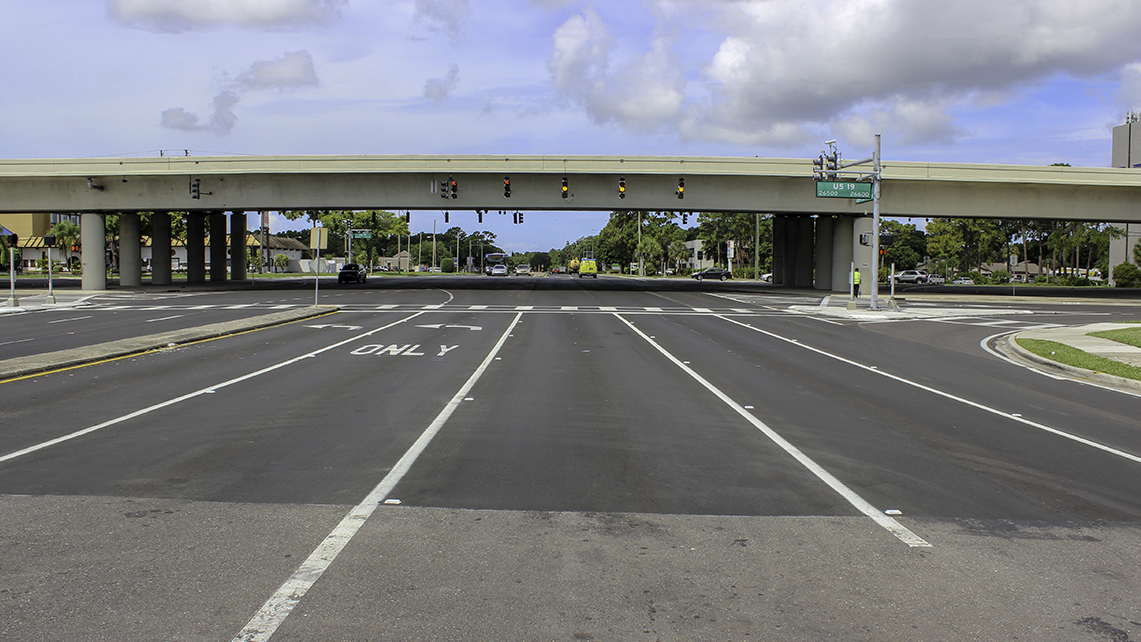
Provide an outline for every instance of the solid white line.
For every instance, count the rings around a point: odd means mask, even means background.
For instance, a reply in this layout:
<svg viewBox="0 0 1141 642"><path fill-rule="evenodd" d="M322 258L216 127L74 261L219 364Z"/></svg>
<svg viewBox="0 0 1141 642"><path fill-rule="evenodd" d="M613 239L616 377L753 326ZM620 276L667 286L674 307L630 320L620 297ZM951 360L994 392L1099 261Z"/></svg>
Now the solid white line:
<svg viewBox="0 0 1141 642"><path fill-rule="evenodd" d="M32 453L123 422L176 404L206 394L212 394L219 389L242 382L312 357L410 320L423 314L419 312L408 317L365 333L263 369L162 402L78 431L7 454L0 457L1 463Z"/></svg>
<svg viewBox="0 0 1141 642"><path fill-rule="evenodd" d="M92 314L87 316L73 318L61 319L47 322L47 324L53 324L72 321L78 320L82 320L92 318Z"/></svg>
<svg viewBox="0 0 1141 642"><path fill-rule="evenodd" d="M869 503L755 416L687 365L678 359L623 317L616 314L619 319L672 362L720 399L840 495L859 511L874 521L910 547L930 547L930 544Z"/></svg>
<svg viewBox="0 0 1141 642"><path fill-rule="evenodd" d="M943 397L1004 418L1074 441L1141 464L1141 457L1118 449L1029 420L1015 414L1002 411L889 373L801 343L795 340L784 337L720 315L714 315L724 320L833 359Z"/></svg>
<svg viewBox="0 0 1141 642"><path fill-rule="evenodd" d="M151 319L146 320L147 323L168 320L178 318L185 316L185 315L180 314L166 317Z"/></svg>
<svg viewBox="0 0 1141 642"><path fill-rule="evenodd" d="M235 638L232 642L266 642L307 592L316 582L372 514L404 476L491 364L522 316L520 311L484 360L439 414L378 485L355 507L343 519L282 586L266 602Z"/></svg>
<svg viewBox="0 0 1141 642"><path fill-rule="evenodd" d="M1053 374L1034 366L1022 363L991 348L988 344L994 339L1030 329L1036 329L1032 327L998 333L984 338L980 342L980 346L988 353L1010 364L1024 368L1036 374L1061 381L1069 381L1113 392L1141 398L1141 393L1109 386L1093 381L1076 380L1069 377ZM1052 325L1042 327L1058 327Z"/></svg>

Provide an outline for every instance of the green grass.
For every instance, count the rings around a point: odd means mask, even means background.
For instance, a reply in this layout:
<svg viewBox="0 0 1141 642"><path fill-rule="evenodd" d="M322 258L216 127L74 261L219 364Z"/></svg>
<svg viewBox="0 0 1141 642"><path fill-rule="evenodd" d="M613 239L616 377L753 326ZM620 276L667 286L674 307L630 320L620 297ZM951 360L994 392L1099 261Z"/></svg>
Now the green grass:
<svg viewBox="0 0 1141 642"><path fill-rule="evenodd" d="M1085 352L1067 345L1051 341L1038 339L1018 338L1016 340L1019 346L1039 356L1072 366L1125 378L1141 381L1141 367L1136 367Z"/></svg>
<svg viewBox="0 0 1141 642"><path fill-rule="evenodd" d="M1141 347L1141 328L1125 328L1088 333L1088 336L1104 338L1120 343L1130 345L1137 347Z"/></svg>

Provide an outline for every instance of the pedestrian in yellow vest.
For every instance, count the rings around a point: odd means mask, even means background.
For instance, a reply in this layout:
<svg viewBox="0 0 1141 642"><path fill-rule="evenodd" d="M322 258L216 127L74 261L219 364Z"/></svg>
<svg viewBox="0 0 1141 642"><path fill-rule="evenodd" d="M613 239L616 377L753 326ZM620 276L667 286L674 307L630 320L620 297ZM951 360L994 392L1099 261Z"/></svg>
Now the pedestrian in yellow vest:
<svg viewBox="0 0 1141 642"><path fill-rule="evenodd" d="M854 294L855 298L860 296L860 288L861 274L859 269L856 270L853 276Z"/></svg>

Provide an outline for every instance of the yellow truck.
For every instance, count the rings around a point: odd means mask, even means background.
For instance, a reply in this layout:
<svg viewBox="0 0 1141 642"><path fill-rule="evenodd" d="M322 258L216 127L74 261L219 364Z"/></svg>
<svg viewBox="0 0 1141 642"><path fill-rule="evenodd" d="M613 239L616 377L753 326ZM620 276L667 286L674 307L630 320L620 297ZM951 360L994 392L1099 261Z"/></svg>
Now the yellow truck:
<svg viewBox="0 0 1141 642"><path fill-rule="evenodd" d="M597 265L595 259L584 259L579 263L578 270L579 278L584 278L587 276L597 279Z"/></svg>

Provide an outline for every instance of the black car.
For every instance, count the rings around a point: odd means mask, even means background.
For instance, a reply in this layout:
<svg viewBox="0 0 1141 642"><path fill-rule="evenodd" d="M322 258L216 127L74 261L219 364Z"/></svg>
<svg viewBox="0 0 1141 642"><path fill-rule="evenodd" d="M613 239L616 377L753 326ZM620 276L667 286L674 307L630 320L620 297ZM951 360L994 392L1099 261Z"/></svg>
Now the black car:
<svg viewBox="0 0 1141 642"><path fill-rule="evenodd" d="M350 263L343 266L339 272L338 277L338 283L354 282L363 283L367 281L367 271L363 265Z"/></svg>
<svg viewBox="0 0 1141 642"><path fill-rule="evenodd" d="M692 274L691 277L700 281L704 279L717 279L724 281L732 277L731 272L722 268L716 267L711 267Z"/></svg>

